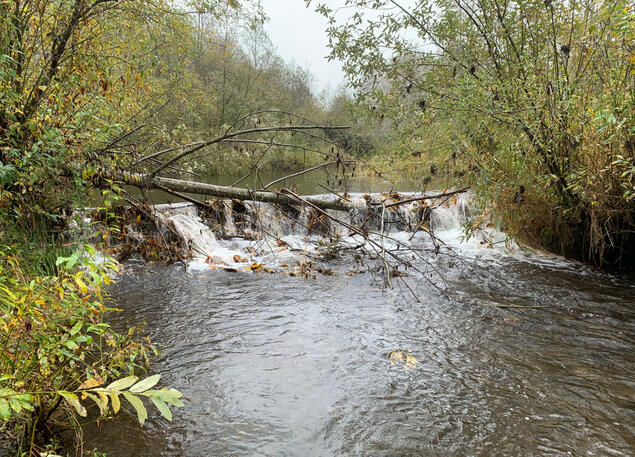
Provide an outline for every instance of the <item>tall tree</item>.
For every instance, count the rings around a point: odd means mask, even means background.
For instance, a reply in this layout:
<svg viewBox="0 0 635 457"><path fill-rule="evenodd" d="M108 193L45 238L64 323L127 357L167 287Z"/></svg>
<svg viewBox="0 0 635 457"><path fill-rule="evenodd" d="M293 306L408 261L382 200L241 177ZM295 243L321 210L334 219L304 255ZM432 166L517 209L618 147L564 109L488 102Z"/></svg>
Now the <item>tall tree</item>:
<svg viewBox="0 0 635 457"><path fill-rule="evenodd" d="M401 132L415 142L432 135L440 125L448 132L449 144L429 146L445 151L448 164L463 160L481 196L508 227L533 242L599 262L623 258L632 246L635 209L634 70L635 15L629 1L471 0L423 0L414 5L398 0L345 0L345 10L318 4L317 10L330 19L331 58L342 59L351 84L371 116L391 119ZM353 11L342 21L338 15L343 11Z"/></svg>

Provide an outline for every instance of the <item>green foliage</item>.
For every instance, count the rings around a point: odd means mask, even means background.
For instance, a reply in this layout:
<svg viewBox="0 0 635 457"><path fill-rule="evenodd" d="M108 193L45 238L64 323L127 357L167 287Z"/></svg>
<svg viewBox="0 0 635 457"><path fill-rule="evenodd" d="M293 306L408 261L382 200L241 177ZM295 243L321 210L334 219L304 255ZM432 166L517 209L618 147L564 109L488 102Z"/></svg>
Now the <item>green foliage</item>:
<svg viewBox="0 0 635 457"><path fill-rule="evenodd" d="M246 18L245 22L254 27L262 16L258 6L249 1L240 2L219 0L188 2L188 6L164 0L149 2L138 0L111 1L64 0L52 2L35 0L9 0L1 3L0 14L0 217L18 219L33 215L53 217L84 198L86 188L96 182L101 169L129 165L132 154L128 146L122 146L114 140L147 121L151 144L162 140L161 135L168 132L167 123L153 122L159 109L187 99L184 94L191 90L189 62L196 44L195 22L179 8L192 9L217 21L232 16ZM169 124L171 129L182 121ZM139 141L146 138L130 137Z"/></svg>
<svg viewBox="0 0 635 457"><path fill-rule="evenodd" d="M632 168L635 163L634 72L635 13L629 1L557 2L539 0L485 1L432 0L419 2L411 11L404 2L389 0L346 0L347 10L318 4L317 9L330 19L331 57L342 59L351 86L357 91L358 113L395 132L394 142L402 157L428 159L422 179L429 179L435 170L445 171L472 183L487 210L510 231L526 241L602 264L632 259L634 213ZM338 15L343 11L353 11L343 22Z"/></svg>
<svg viewBox="0 0 635 457"><path fill-rule="evenodd" d="M311 73L294 64L286 64L276 53L261 25L266 18L259 1L191 1L185 2L128 0L87 2L80 0L41 2L36 0L4 1L0 10L0 201L0 218L21 219L28 225L32 216L53 217L83 201L90 186L108 186L100 178L102 171L128 168L143 156L175 145L213 138L251 111L270 111L249 121L263 125L267 122L291 123L289 116L271 114L272 109L293 112L320 122L332 119L312 91ZM209 172L248 169L257 163L266 145L212 147L183 165L183 169ZM287 146L269 149L267 165L290 168L316 163L320 156L307 151L300 153ZM313 148L318 143L309 137L282 136L283 143ZM146 162L150 169L156 162Z"/></svg>
<svg viewBox="0 0 635 457"><path fill-rule="evenodd" d="M300 122L302 118L326 125L348 123L348 116L342 112L337 113L326 108L314 93L312 77L308 71L294 64L285 63L277 53L261 25L231 15L219 20L211 14L199 14L196 18L196 28L186 35L187 42L181 47L173 46L163 48L158 60L168 66L178 62L180 79L170 90L172 102L163 107L151 120L157 140L147 153L159 151L172 145L208 140L220 135L232 126L254 128L272 125L287 125ZM182 168L204 173L243 172L258 164L275 168L297 168L303 164L314 165L323 157L308 150L300 151L292 147L272 147L265 144L240 144L218 145L185 161ZM323 144L311 137L299 134L278 134L276 142L313 149L323 148ZM242 122L237 122L250 113L258 113ZM166 87L165 81L157 80L157 86ZM153 162L148 162L148 169L152 170ZM266 149L266 158L261 157Z"/></svg>
<svg viewBox="0 0 635 457"><path fill-rule="evenodd" d="M159 374L139 381L133 373L143 370L153 350L148 341L138 337L136 329L130 329L127 334L118 334L104 320L104 314L113 310L104 305L103 287L111 282L111 274L117 270L112 262L97 263L93 260L97 254L89 247L57 260L58 276L34 276L24 273L19 260L20 253L14 248L5 246L1 248L0 277L0 383L0 433L13 436L22 450L35 449L50 437L56 426L79 423L76 418L88 416L86 400L90 400L97 408L94 414L100 418L108 418L119 411L122 396L135 408L141 425L147 419L147 412L141 398L150 398L163 416L171 420L172 416L167 405L182 406L180 393L172 389L151 389L159 382ZM109 385L103 386L106 380L112 380Z"/></svg>
<svg viewBox="0 0 635 457"><path fill-rule="evenodd" d="M33 453L52 436L56 426L77 425L94 404L96 417L110 417L119 410L122 398L134 408L141 424L148 418L143 399L149 399L164 417L171 419L170 405L181 406L177 391L153 388L158 376L139 381L134 377L146 364L153 347L132 328L126 335L115 332L103 317L109 310L101 288L109 282L114 264L98 264L94 251L63 238L73 224L73 210L83 205L92 187L105 188L106 228L102 237L116 236L116 213L109 205L120 192L108 173L128 169L147 153L217 135L251 111L263 111L242 124L291 123L298 119L280 111L294 111L322 122L329 114L312 92L309 72L280 60L261 28L265 18L258 0L153 1L133 0L6 0L0 2L0 243L0 434L15 438L21 449ZM194 158L184 168L217 169L252 166L269 147L265 145L230 148L211 156ZM318 155L299 153L284 145L268 159L270 165L296 166L317 161ZM317 143L312 139L280 134L278 141L313 148ZM135 170L151 169L157 163L149 161Z"/></svg>

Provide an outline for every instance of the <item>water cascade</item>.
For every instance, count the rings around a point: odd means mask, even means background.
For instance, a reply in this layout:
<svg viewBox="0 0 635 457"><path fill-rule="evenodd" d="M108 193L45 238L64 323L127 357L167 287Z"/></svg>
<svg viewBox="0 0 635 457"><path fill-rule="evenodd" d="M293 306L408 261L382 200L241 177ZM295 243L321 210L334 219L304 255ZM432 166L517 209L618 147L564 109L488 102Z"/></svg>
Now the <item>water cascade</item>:
<svg viewBox="0 0 635 457"><path fill-rule="evenodd" d="M474 214L470 194L460 194L447 198L442 202L430 200L416 200L417 194L401 194L397 198L412 201L394 206L396 196L354 194L349 199L357 205L348 211L328 210L324 213L305 206L298 207L282 206L259 202L223 200L216 203L218 210L213 212L199 211L194 205L181 203L155 206L156 215L185 241L193 267L247 267L254 264L261 264L273 267L294 263L294 258L308 253L316 254L326 245L334 241L359 245L365 243L363 233L371 243L381 241L383 249L398 249L426 241L448 249L455 245L478 250L490 248L504 240L504 234L492 228L475 232L470 240L463 244L464 226ZM372 199L373 205L366 205L366 199Z"/></svg>

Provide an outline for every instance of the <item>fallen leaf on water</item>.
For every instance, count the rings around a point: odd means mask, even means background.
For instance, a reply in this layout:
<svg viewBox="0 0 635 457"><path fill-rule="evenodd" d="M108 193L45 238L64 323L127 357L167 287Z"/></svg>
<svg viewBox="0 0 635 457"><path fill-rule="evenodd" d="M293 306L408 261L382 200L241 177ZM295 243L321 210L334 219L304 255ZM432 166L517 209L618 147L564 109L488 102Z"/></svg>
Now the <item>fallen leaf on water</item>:
<svg viewBox="0 0 635 457"><path fill-rule="evenodd" d="M400 350L394 350L390 352L389 358L392 365L403 365L406 370L409 370L415 367L418 362L418 360L411 354L412 350L406 350L408 351Z"/></svg>

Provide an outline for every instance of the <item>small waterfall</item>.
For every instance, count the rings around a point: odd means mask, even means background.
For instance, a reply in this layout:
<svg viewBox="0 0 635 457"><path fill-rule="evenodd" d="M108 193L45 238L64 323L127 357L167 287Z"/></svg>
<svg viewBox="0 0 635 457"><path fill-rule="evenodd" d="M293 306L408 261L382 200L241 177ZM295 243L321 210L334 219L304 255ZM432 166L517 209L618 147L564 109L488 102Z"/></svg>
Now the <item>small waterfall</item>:
<svg viewBox="0 0 635 457"><path fill-rule="evenodd" d="M233 206L232 202L226 202L224 201L222 206L223 214L223 227L226 236L232 237L238 235L237 227L234 221Z"/></svg>
<svg viewBox="0 0 635 457"><path fill-rule="evenodd" d="M190 253L195 260L204 260L207 264L230 266L242 265L248 267L252 264L284 264L294 256L293 252L317 252L324 243L319 240L325 237L344 239L355 234L349 227L339 224L326 215L306 207L298 208L251 201L239 202L226 200L215 214L205 214L209 219L203 220L195 206L184 204L155 206L157 213L188 245ZM438 207L431 206L437 201L417 200L399 205L389 206L395 197L374 195L374 200L385 198L386 206L369 206L365 204L365 197L361 195L351 196L361 204L348 212L343 211L327 210L327 214L352 226L358 227L370 234L377 233L382 229L394 239L412 241L415 231L431 229L441 240L456 244L460 242L463 225L468 221L471 214L469 194L460 194L450 198ZM406 194L398 197L402 199L417 197ZM429 240L429 236L420 236L418 240ZM358 235L354 242L359 243L360 239Z"/></svg>
<svg viewBox="0 0 635 457"><path fill-rule="evenodd" d="M235 263L234 258L234 254L229 251L220 244L211 228L204 224L197 212L195 206L189 206L187 210L181 208L176 211L174 207L165 208L159 213L166 224L170 227L185 241L193 259L198 260L202 260L209 264L218 264L227 265Z"/></svg>
<svg viewBox="0 0 635 457"><path fill-rule="evenodd" d="M165 219L166 223L174 229L187 243L190 248L193 252L195 257L200 256L207 257L212 255L219 247L215 236L211 229L205 225L199 220L183 214L176 214Z"/></svg>
<svg viewBox="0 0 635 457"><path fill-rule="evenodd" d="M432 230L436 232L456 230L460 230L468 220L471 214L470 207L470 196L466 194L459 194L456 198L443 204L432 211L430 218L430 225Z"/></svg>

